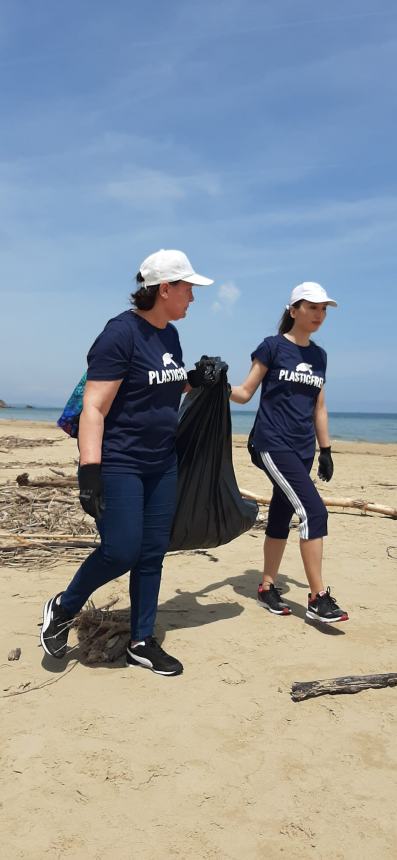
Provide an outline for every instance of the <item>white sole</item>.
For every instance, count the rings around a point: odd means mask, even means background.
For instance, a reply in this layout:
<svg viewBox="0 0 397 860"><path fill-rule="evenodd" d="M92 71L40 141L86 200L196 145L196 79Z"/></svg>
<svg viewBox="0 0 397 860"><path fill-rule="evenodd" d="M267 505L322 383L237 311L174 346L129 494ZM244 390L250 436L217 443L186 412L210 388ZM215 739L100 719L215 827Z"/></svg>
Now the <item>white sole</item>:
<svg viewBox="0 0 397 860"><path fill-rule="evenodd" d="M126 661L126 666L130 668L146 668L152 671L156 674L167 676L172 676L176 675L181 674L183 670L175 672L169 671L171 672L156 670L150 660L146 658L138 656L132 656L128 650L129 655L134 662L130 663L131 662Z"/></svg>
<svg viewBox="0 0 397 860"><path fill-rule="evenodd" d="M257 599L257 604L268 611L273 614L280 615L288 615L292 614L290 610L288 613L281 611L274 610L267 605Z"/></svg>
<svg viewBox="0 0 397 860"><path fill-rule="evenodd" d="M44 634L46 630L47 630L51 620L51 606L53 598L49 599L43 608L43 619L42 626L40 634L40 641L42 646L44 650L49 656L53 656L46 646L44 639Z"/></svg>
<svg viewBox="0 0 397 860"><path fill-rule="evenodd" d="M315 613L307 611L306 612L306 618L310 619L311 620L316 620L326 624L335 623L336 623L348 620L348 618L343 617L332 619L328 619L321 617Z"/></svg>
<svg viewBox="0 0 397 860"><path fill-rule="evenodd" d="M153 672L153 673L165 676L176 676L183 673L182 671L178 672L167 672L154 669L153 666L145 665L142 663L132 663L126 662L126 667L131 668L147 668Z"/></svg>
<svg viewBox="0 0 397 860"><path fill-rule="evenodd" d="M45 642L44 638L44 634L47 630L51 621L51 607L55 598L51 598L46 603L43 608L43 620L40 635L40 642L43 649L47 654L55 659L63 659L66 652L62 655L55 654L49 650Z"/></svg>

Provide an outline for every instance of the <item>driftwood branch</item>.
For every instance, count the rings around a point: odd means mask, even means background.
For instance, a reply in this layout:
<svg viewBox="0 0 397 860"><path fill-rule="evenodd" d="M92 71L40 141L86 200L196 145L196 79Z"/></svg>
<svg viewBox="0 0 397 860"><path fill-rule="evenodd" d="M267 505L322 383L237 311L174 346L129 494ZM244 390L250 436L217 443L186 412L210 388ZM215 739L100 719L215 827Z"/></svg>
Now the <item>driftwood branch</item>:
<svg viewBox="0 0 397 860"><path fill-rule="evenodd" d="M0 550L30 549L35 548L45 549L56 548L95 548L99 545L95 535L81 535L50 533L33 533L17 534L0 530Z"/></svg>
<svg viewBox="0 0 397 860"><path fill-rule="evenodd" d="M377 504L363 500L358 500L347 498L339 498L321 497L326 507L333 507L352 508L357 509L364 513L368 512L379 513L397 520L397 508L393 508L389 506ZM271 497L263 497L244 489L240 488L240 492L243 497L257 501L259 504L268 505L270 504Z"/></svg>
<svg viewBox="0 0 397 860"><path fill-rule="evenodd" d="M41 541L70 540L77 540L82 541L89 540L93 541L96 536L95 534L84 534L78 535L66 533L47 532L43 533L17 533L0 530L0 541L6 539L15 539L18 544L32 540Z"/></svg>
<svg viewBox="0 0 397 860"><path fill-rule="evenodd" d="M334 507L351 508L359 510L363 513L369 512L382 514L392 518L397 519L397 508L370 502L364 500L339 497L322 497L324 504L328 507ZM49 477L30 479L28 473L23 473L17 476L16 480L19 486L28 487L72 487L77 488L77 479L75 476L57 477ZM263 497L241 488L240 491L242 496L256 501L261 504L270 505L270 497Z"/></svg>
<svg viewBox="0 0 397 860"><path fill-rule="evenodd" d="M328 694L332 695L339 694L353 694L371 688L376 689L395 686L397 685L397 673L387 673L358 676L345 676L332 679L317 680L306 682L293 682L291 689L291 697L294 702L301 701L311 698Z"/></svg>
<svg viewBox="0 0 397 860"><path fill-rule="evenodd" d="M44 486L34 487L27 485L19 487L16 483L0 485L0 565L19 568L28 566L33 568L53 566L64 562L77 563L99 545L99 538L94 521L83 512L79 503L77 485L55 486L51 479L65 481L62 476L48 476L42 475L39 480Z"/></svg>
<svg viewBox="0 0 397 860"><path fill-rule="evenodd" d="M78 487L77 476L69 476L63 477L57 476L53 478L49 476L42 478L30 479L28 473L25 472L20 474L15 478L19 486L34 487Z"/></svg>
<svg viewBox="0 0 397 860"><path fill-rule="evenodd" d="M17 549L38 549L42 550L59 549L63 548L65 549L90 548L94 549L98 547L98 543L93 540L82 540L78 538L64 540L58 539L54 540L36 541L34 540L14 542L10 541L4 543L0 542L0 551L9 551Z"/></svg>

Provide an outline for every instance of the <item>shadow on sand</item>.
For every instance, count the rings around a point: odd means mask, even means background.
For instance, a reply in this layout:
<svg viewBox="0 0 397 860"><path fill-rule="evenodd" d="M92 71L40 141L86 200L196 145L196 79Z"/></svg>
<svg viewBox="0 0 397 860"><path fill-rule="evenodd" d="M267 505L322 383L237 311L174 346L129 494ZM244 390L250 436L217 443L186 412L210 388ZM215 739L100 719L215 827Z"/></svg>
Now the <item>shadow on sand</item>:
<svg viewBox="0 0 397 860"><path fill-rule="evenodd" d="M193 591L178 589L173 597L159 605L156 628L156 636L161 645L168 630L194 628L219 621L238 617L244 610L244 606L237 600L228 600L220 597L209 602L205 600L225 587L231 587L236 595L256 601L257 589L262 576L258 569L248 569L241 574L208 583L200 589ZM306 619L306 605L297 604L288 597L291 584L307 592L307 584L300 582L286 574L279 574L278 583L292 610L292 614L324 635L336 636L345 635L339 626L327 624ZM63 659L55 660L47 655L43 656L42 665L49 672L62 674L71 660L77 659L86 664L78 646L69 650ZM129 613L127 609L119 610L115 609L109 612L116 627L124 622ZM121 658L105 665L120 667ZM285 619L280 619L280 623L285 623Z"/></svg>

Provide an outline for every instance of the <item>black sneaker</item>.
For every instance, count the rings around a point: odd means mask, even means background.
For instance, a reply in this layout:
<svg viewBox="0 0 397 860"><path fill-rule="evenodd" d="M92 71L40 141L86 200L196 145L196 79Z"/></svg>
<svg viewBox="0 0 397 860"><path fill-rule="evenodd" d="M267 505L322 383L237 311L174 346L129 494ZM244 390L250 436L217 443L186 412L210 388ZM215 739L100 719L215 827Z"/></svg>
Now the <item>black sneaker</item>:
<svg viewBox="0 0 397 860"><path fill-rule="evenodd" d="M134 646L129 645L127 649L126 660L128 667L139 666L150 669L157 674L172 676L181 674L183 671L183 666L180 661L166 653L161 647L155 638L150 636L145 638L143 641Z"/></svg>
<svg viewBox="0 0 397 860"><path fill-rule="evenodd" d="M306 617L313 620L318 620L324 623L331 623L343 621L347 621L349 617L347 612L339 607L335 598L331 596L329 586L326 591L318 594L313 600L310 593L308 597L308 608L306 612Z"/></svg>
<svg viewBox="0 0 397 860"><path fill-rule="evenodd" d="M269 589L263 589L262 585L258 586L257 603L272 613L279 615L287 615L291 614L291 607L281 599L281 592L271 583Z"/></svg>
<svg viewBox="0 0 397 860"><path fill-rule="evenodd" d="M40 636L41 644L47 654L59 659L65 656L69 631L73 625L74 621L57 602L57 599L62 596L62 591L45 604L43 610L43 619L41 632Z"/></svg>

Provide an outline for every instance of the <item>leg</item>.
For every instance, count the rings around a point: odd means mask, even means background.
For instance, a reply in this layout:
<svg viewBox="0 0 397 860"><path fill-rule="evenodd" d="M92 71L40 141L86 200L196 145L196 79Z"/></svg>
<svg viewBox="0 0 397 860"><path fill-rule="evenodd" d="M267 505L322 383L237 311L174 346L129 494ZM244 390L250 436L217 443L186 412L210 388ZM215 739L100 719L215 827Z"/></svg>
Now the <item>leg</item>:
<svg viewBox="0 0 397 860"><path fill-rule="evenodd" d="M129 570L139 555L141 547L143 523L143 485L138 475L120 475L104 476L105 511L97 524L101 537L101 545L83 563L65 592L58 594L44 605L41 643L45 651L53 657L62 658L66 652L68 635L73 617L96 589Z"/></svg>
<svg viewBox="0 0 397 860"><path fill-rule="evenodd" d="M272 480L283 492L292 505L300 520L300 546L302 558L311 590L307 614L310 618L315 617L328 622L347 620L347 613L340 609L330 594L330 589L324 590L322 575L323 536L327 536L327 524L328 514L324 504L310 477L312 460L302 460L296 455L288 451L278 452L262 452L261 457L265 468Z"/></svg>
<svg viewBox="0 0 397 860"><path fill-rule="evenodd" d="M292 613L288 604L281 597L281 592L275 586L276 581L289 534L290 521L294 510L289 500L273 480L265 468L264 470L273 482L273 492L270 504L264 546L264 570L262 582L258 589L258 603L273 614L282 615L288 615Z"/></svg>
<svg viewBox="0 0 397 860"><path fill-rule="evenodd" d="M176 494L177 478L176 467L172 467L168 472L161 475L147 476L144 480L144 491L145 495L143 537L141 552L130 577L131 613L131 642L127 650L127 666L139 666L148 668L157 674L172 676L182 674L183 667L180 661L166 653L152 635L157 611L158 598L164 554L167 551L176 504Z"/></svg>
<svg viewBox="0 0 397 860"><path fill-rule="evenodd" d="M273 483L273 492L270 504L264 546L264 572L262 584L263 589L269 588L272 583L274 585L277 577L289 534L290 521L294 510L290 502L277 485Z"/></svg>
<svg viewBox="0 0 397 860"><path fill-rule="evenodd" d="M83 563L61 598L61 606L70 615L77 614L93 592L106 583L127 572L135 563L140 554L142 539L144 494L142 480L138 475L113 474L103 476L105 507L103 515L97 524L101 539L101 544Z"/></svg>
<svg viewBox="0 0 397 860"><path fill-rule="evenodd" d="M310 477L311 459L303 461L291 451L283 452L263 452L261 456L265 470L275 485L274 494L275 503L273 516L266 534L272 533L273 537L281 538L286 525L286 519L289 512L295 511L300 520L300 547L305 570L312 593L316 594L323 589L322 574L322 537L327 534L327 511ZM280 562L285 543L279 547ZM277 556L277 547L273 553Z"/></svg>
<svg viewBox="0 0 397 860"><path fill-rule="evenodd" d="M274 586L279 570L287 542L287 539L283 539L273 538L268 535L266 535L264 543L264 571L262 584L263 588L268 588L272 583Z"/></svg>
<svg viewBox="0 0 397 860"><path fill-rule="evenodd" d="M322 575L323 541L322 537L315 539L300 539L300 550L311 593L315 595L324 590Z"/></svg>
<svg viewBox="0 0 397 860"><path fill-rule="evenodd" d="M142 549L130 575L131 614L131 629L132 641L136 642L152 635L156 616L163 561L166 552L169 545L169 541L176 503L177 472L175 466L167 472L160 475L148 476L144 478L144 510Z"/></svg>

